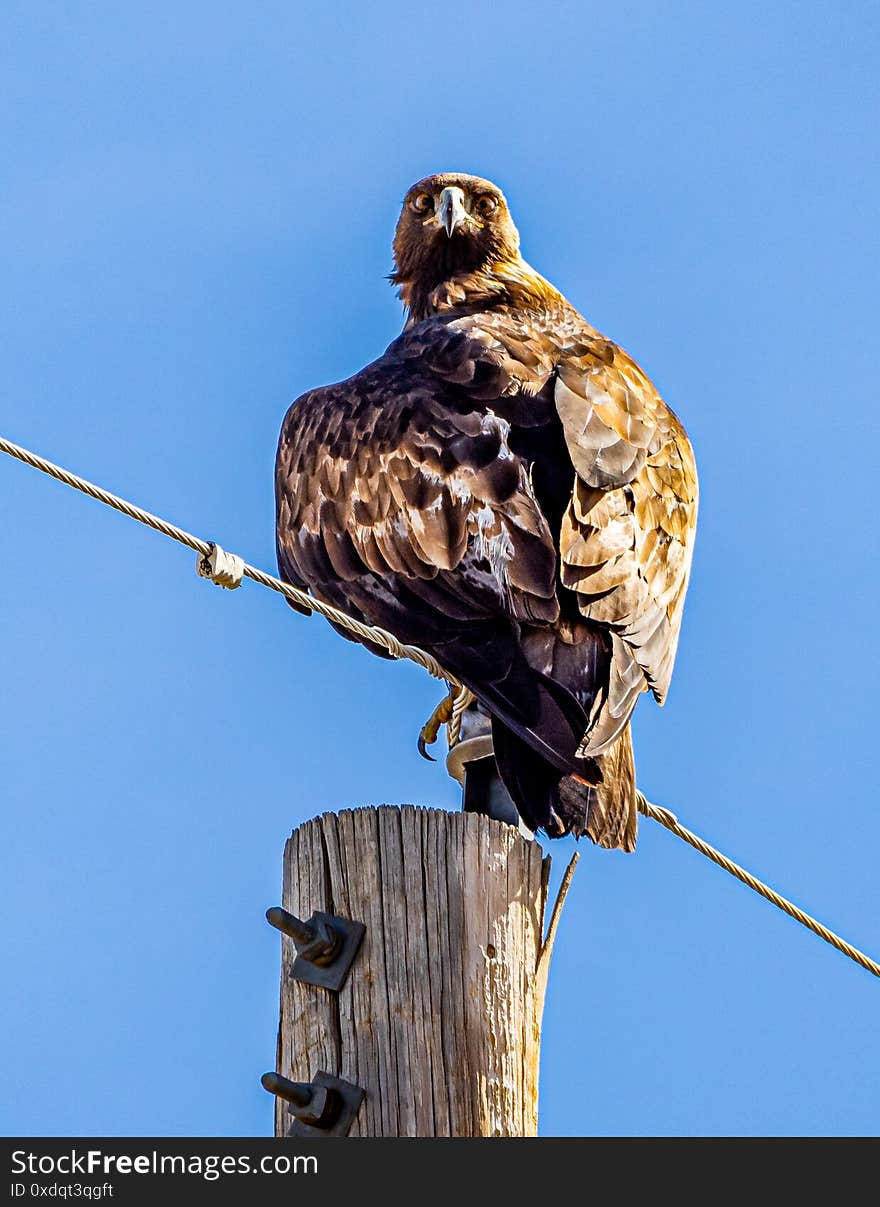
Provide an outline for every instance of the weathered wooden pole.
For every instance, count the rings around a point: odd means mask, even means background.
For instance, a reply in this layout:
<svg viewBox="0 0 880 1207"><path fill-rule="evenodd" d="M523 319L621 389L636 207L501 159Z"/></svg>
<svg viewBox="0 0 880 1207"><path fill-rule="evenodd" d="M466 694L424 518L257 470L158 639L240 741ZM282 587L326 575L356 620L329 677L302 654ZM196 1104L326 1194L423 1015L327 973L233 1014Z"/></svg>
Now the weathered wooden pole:
<svg viewBox="0 0 880 1207"><path fill-rule="evenodd" d="M367 931L343 986L338 992L294 979L295 939L282 937L281 1004L277 1072L292 1082L310 1083L318 1070L359 1086L366 1092L348 1134L367 1136L527 1136L536 1134L541 1018L553 938L574 862L569 867L545 936L550 859L513 827L477 813L455 813L411 807L379 807L324 814L293 831L284 852L283 907L298 919L308 919L317 911L362 922ZM276 1135L288 1135L292 1120L287 1102L276 1100Z"/></svg>

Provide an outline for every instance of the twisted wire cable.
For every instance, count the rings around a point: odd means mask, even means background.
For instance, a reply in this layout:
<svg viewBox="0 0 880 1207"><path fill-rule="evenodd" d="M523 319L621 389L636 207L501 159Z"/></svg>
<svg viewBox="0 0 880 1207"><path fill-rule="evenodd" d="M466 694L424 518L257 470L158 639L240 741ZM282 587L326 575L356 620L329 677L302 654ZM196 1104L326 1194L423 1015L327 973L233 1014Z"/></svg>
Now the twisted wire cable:
<svg viewBox="0 0 880 1207"><path fill-rule="evenodd" d="M236 587L243 576L288 598L308 613L314 611L363 640L379 645L397 659L407 659L419 665L434 677L448 682L454 697L449 725L450 745L457 740L463 713L475 697L428 653L418 647L400 642L393 634L381 628L365 624L342 611L232 555L226 555L216 543L206 541L17 444L0 435L0 451L36 469L174 540L200 554L199 573L225 587ZM876 977L880 977L880 965L682 825L671 811L654 804L638 791L637 804L640 812L661 825Z"/></svg>

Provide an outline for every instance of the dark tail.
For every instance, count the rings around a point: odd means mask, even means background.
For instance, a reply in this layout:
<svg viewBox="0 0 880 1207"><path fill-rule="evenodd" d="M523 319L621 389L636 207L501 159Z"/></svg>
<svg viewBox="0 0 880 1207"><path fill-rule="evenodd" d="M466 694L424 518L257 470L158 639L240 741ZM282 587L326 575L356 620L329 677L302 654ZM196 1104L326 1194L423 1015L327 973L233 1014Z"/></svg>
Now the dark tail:
<svg viewBox="0 0 880 1207"><path fill-rule="evenodd" d="M636 802L635 771L630 729L628 725L611 747L596 758L583 760L577 774L562 775L502 722L493 716L493 744L499 773L525 821L532 829L543 828L551 838L569 833L579 837L584 834L601 847L632 852L636 844L638 817Z"/></svg>
<svg viewBox="0 0 880 1207"><path fill-rule="evenodd" d="M590 709L603 684L607 684L609 652L601 640L585 632L579 645L566 644L551 633L533 632L527 652L520 648L517 635L493 627L482 644L458 641L433 645L432 652L474 692L492 716L493 742L499 773L525 822L534 830L542 828L552 837L586 834L601 846L633 851L636 837L635 778L629 726L602 752L591 757L578 757L578 748L590 724Z"/></svg>

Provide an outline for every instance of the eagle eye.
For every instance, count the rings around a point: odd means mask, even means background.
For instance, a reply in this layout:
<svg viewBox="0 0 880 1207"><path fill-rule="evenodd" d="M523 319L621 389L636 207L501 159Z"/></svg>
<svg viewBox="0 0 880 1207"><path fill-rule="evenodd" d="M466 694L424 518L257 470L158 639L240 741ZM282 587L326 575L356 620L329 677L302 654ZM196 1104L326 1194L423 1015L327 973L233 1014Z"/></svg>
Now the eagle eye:
<svg viewBox="0 0 880 1207"><path fill-rule="evenodd" d="M411 207L417 214L424 215L433 211L434 207L434 200L431 194L427 193L418 193L411 201Z"/></svg>
<svg viewBox="0 0 880 1207"><path fill-rule="evenodd" d="M494 212L497 207L497 203L496 199L489 195L485 195L478 198L475 204L475 208L478 214L484 217L488 217Z"/></svg>

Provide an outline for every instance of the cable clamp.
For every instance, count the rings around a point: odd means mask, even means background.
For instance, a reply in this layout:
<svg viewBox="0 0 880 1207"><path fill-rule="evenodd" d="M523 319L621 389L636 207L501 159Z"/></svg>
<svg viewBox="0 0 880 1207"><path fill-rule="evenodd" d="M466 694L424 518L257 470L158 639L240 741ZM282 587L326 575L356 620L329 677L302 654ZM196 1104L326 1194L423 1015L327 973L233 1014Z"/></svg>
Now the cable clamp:
<svg viewBox="0 0 880 1207"><path fill-rule="evenodd" d="M234 554L226 552L221 546L215 543L211 543L209 553L204 556L199 556L197 563L197 571L199 576L210 580L217 585L230 590L236 589L241 585L244 567L244 559Z"/></svg>

